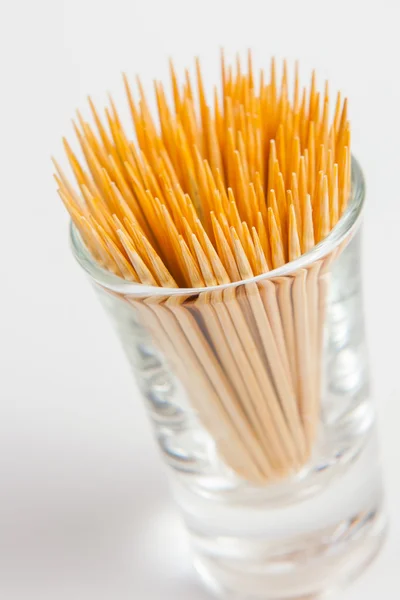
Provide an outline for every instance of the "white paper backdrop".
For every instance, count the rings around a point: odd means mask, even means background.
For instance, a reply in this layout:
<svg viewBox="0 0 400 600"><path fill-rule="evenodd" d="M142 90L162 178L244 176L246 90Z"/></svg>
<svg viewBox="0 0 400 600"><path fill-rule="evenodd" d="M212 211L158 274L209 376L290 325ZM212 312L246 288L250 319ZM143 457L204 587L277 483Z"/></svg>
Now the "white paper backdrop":
<svg viewBox="0 0 400 600"><path fill-rule="evenodd" d="M207 598L192 577L182 531L171 506L164 473L122 351L87 282L69 253L66 217L56 194L49 155L62 156L60 136L71 133L70 119L77 107L84 109L88 92L99 102L106 102L106 90L121 92L120 71L141 74L146 85L167 74L167 56L172 55L179 69L191 63L192 56L201 55L206 73L217 80L219 46L226 46L228 53L253 47L257 64L268 64L271 55L300 59L304 73L315 65L322 80L326 77L349 96L353 131L353 147L366 173L368 189L364 257L365 284L370 350L380 419L383 461L392 524L389 539L380 557L365 576L340 596L344 600L371 600L378 597L397 598L400 594L398 570L400 556L399 403L399 299L397 258L400 198L397 182L399 163L400 97L398 24L400 13L398 2L324 1L170 1L18 0L0 3L0 196L0 597L9 600L199 600Z"/></svg>

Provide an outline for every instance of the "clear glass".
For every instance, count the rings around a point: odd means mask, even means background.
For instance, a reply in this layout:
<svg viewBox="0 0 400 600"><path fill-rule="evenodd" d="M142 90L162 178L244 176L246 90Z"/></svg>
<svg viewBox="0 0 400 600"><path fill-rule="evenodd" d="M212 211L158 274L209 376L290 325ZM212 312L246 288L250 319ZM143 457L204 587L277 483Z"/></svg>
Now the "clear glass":
<svg viewBox="0 0 400 600"><path fill-rule="evenodd" d="M364 329L360 264L360 222L365 193L363 175L353 159L352 196L349 207L336 227L324 241L294 262L251 280L208 289L163 289L128 283L101 269L93 261L72 227L72 243L75 256L90 276L122 342L148 410L162 454L170 468L171 484L191 538L195 567L210 590L221 596L240 599L281 599L314 597L341 586L360 572L376 553L384 536L385 520L382 505L382 490Z"/></svg>

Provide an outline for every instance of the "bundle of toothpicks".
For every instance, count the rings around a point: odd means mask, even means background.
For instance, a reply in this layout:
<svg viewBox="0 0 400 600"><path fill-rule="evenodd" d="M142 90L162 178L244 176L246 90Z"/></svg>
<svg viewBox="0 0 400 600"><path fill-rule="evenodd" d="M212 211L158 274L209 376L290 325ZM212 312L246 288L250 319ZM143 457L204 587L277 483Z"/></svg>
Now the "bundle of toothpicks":
<svg viewBox="0 0 400 600"><path fill-rule="evenodd" d="M199 61L193 79L187 70L182 86L171 63L171 88L169 96L161 82L154 82L158 114L153 115L139 78L136 100L126 76L124 83L134 130L131 135L123 124L112 98L103 119L89 98L92 125L78 113L75 129L84 159L80 161L66 140L64 145L77 185L72 183L55 161L59 194L93 259L107 270L128 281L166 289L163 294L125 294L184 388L191 406L215 442L218 453L227 466L240 477L260 486L297 472L308 462L317 436L320 417L321 360L327 287L332 254L288 275L254 279L299 258L327 236L343 214L349 198L351 174L350 137L347 103L339 93L332 104L327 83L322 94L318 91L314 72L309 88L300 88L297 64L290 87L286 61L279 74L273 59L268 79L263 70L255 73L250 52L244 65L238 57L234 68L221 59L222 82L211 99L207 98Z"/></svg>

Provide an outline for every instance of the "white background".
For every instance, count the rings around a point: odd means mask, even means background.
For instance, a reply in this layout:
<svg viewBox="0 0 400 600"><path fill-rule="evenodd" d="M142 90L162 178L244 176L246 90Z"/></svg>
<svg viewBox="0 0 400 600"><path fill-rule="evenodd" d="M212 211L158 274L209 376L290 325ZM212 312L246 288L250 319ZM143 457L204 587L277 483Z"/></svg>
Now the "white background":
<svg viewBox="0 0 400 600"><path fill-rule="evenodd" d="M365 226L364 270L369 342L379 416L391 531L383 552L368 572L340 597L344 600L371 600L378 597L399 598L400 521L399 446L399 293L397 263L400 202L397 180L400 161L399 4L395 1L341 1L186 1L16 0L0 0L0 372L0 597L10 600L128 600L199 600L207 598L192 577L180 527L171 508L165 475L120 347L85 278L71 257L67 237L67 220L55 191L49 154L62 157L61 136L71 132L70 119L77 107L86 110L86 94L91 93L98 102L105 102L107 89L121 93L120 72L141 73L146 84L167 74L167 56L175 57L178 69L188 65L195 54L202 56L205 71L215 82L220 45L231 52L252 47L258 64L268 64L271 55L300 59L305 71L316 65L322 81L326 77L350 97L354 149L367 176L368 198Z"/></svg>

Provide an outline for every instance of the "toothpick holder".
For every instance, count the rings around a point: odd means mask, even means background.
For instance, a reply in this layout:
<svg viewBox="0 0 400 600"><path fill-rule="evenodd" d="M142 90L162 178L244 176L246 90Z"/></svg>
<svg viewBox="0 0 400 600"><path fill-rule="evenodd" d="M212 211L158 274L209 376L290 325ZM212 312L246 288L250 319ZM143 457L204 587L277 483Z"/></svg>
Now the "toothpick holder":
<svg viewBox="0 0 400 600"><path fill-rule="evenodd" d="M252 599L281 599L315 597L348 582L368 564L379 548L385 533L381 480L363 320L360 263L360 222L364 196L364 181L358 165L353 159L352 195L347 211L326 239L300 258L253 280L205 289L170 289L149 287L124 281L96 266L76 232L72 230L73 249L78 260L91 277L101 299L117 329L153 423L162 454L172 472L173 489L189 533L196 568L206 585L219 596Z"/></svg>

